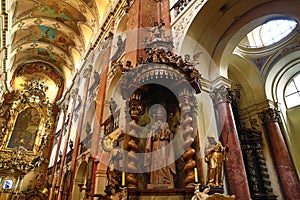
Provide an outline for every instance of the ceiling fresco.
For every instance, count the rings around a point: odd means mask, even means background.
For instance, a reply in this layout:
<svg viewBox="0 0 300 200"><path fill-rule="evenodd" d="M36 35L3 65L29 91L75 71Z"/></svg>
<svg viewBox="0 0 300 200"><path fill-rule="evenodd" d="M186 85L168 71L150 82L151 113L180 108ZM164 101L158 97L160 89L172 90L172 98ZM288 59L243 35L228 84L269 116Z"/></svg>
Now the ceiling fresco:
<svg viewBox="0 0 300 200"><path fill-rule="evenodd" d="M18 66L28 62L36 61L36 62L40 61L44 61L51 65L56 69L58 73L63 74L63 69L66 64L66 60L63 59L52 51L48 49L42 48L31 48L17 54L16 53L15 60L16 66Z"/></svg>
<svg viewBox="0 0 300 200"><path fill-rule="evenodd" d="M39 26L33 26L26 30L21 30L15 34L15 36L13 42L14 46L13 47L21 45L22 43L33 42L39 42L48 43L59 48L65 52L69 57L70 55L69 48L75 48L75 42L65 34L51 27L42 25L37 25Z"/></svg>
<svg viewBox="0 0 300 200"><path fill-rule="evenodd" d="M10 10L7 24L9 31L8 37L6 41L6 46L8 46L8 54L6 70L7 75L2 78L8 77L6 83L9 88L19 89L23 82L30 80L30 78L38 77L46 82L50 83L53 88L52 92L49 92L49 99L56 101L60 99L67 86L68 81L77 70L78 64L89 49L86 49L99 30L100 23L104 14L100 12L103 6L108 9L109 1L105 0L12 0L8 0L6 4L6 10Z"/></svg>

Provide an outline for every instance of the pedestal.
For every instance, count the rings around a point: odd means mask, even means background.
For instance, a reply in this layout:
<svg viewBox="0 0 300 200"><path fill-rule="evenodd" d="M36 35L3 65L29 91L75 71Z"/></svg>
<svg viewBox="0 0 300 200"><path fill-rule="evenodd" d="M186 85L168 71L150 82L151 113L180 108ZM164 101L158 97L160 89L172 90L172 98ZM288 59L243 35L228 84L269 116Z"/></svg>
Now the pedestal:
<svg viewBox="0 0 300 200"><path fill-rule="evenodd" d="M173 189L174 188L174 184L147 184L147 189Z"/></svg>

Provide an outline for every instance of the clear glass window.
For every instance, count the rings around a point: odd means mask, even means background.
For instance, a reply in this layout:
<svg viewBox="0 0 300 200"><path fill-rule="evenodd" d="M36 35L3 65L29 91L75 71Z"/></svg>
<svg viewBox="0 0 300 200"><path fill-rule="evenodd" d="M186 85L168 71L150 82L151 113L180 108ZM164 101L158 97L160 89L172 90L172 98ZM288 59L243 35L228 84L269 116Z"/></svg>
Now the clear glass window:
<svg viewBox="0 0 300 200"><path fill-rule="evenodd" d="M291 108L300 105L300 75L299 73L296 77L292 78L288 85L287 86L285 90L285 100L287 107L287 108Z"/></svg>
<svg viewBox="0 0 300 200"><path fill-rule="evenodd" d="M5 181L3 185L3 189L7 189L7 190L12 188L13 186L13 180L5 180Z"/></svg>
<svg viewBox="0 0 300 200"><path fill-rule="evenodd" d="M241 45L246 46L252 48L258 48L268 46L280 41L282 39L289 35L296 27L297 26L297 22L291 19L273 19L259 26L250 32L248 33L246 38L242 40Z"/></svg>

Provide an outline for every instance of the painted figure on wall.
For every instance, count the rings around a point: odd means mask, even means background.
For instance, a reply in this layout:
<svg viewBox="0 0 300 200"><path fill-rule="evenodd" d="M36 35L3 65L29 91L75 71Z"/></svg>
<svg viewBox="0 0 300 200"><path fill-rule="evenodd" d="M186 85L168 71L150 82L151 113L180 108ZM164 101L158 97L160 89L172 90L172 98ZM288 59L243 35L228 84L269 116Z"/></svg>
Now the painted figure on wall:
<svg viewBox="0 0 300 200"><path fill-rule="evenodd" d="M221 187L223 186L222 177L222 169L223 161L227 160L227 155L228 147L223 147L220 141L216 142L213 136L208 136L208 143L205 149L205 161L207 164L207 171L208 169L207 176L207 185L214 187Z"/></svg>
<svg viewBox="0 0 300 200"><path fill-rule="evenodd" d="M30 107L28 108L18 114L12 134L7 147L10 148L14 148L20 146L22 146L28 150L31 151L33 150L36 136L39 129L40 122L41 118L38 112L35 108Z"/></svg>
<svg viewBox="0 0 300 200"><path fill-rule="evenodd" d="M146 147L145 151L146 153L144 163L146 168L150 170L150 184L174 184L174 176L176 173L174 150L172 143L173 136L166 121L166 112L164 108L160 105L155 105L150 108L150 112L151 121L148 127L148 137L146 143Z"/></svg>

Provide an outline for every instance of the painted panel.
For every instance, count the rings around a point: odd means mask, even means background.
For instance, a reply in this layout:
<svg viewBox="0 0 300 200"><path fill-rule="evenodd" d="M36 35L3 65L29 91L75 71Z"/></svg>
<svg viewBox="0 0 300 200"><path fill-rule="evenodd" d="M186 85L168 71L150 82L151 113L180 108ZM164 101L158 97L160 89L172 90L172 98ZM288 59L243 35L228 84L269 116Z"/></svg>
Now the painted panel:
<svg viewBox="0 0 300 200"><path fill-rule="evenodd" d="M32 151L34 146L35 140L36 137L39 129L40 121L41 123L41 118L38 112L35 108L30 107L23 110L25 111L20 112L18 116L10 139L7 147L10 148L15 148L19 146L24 146L27 150Z"/></svg>

